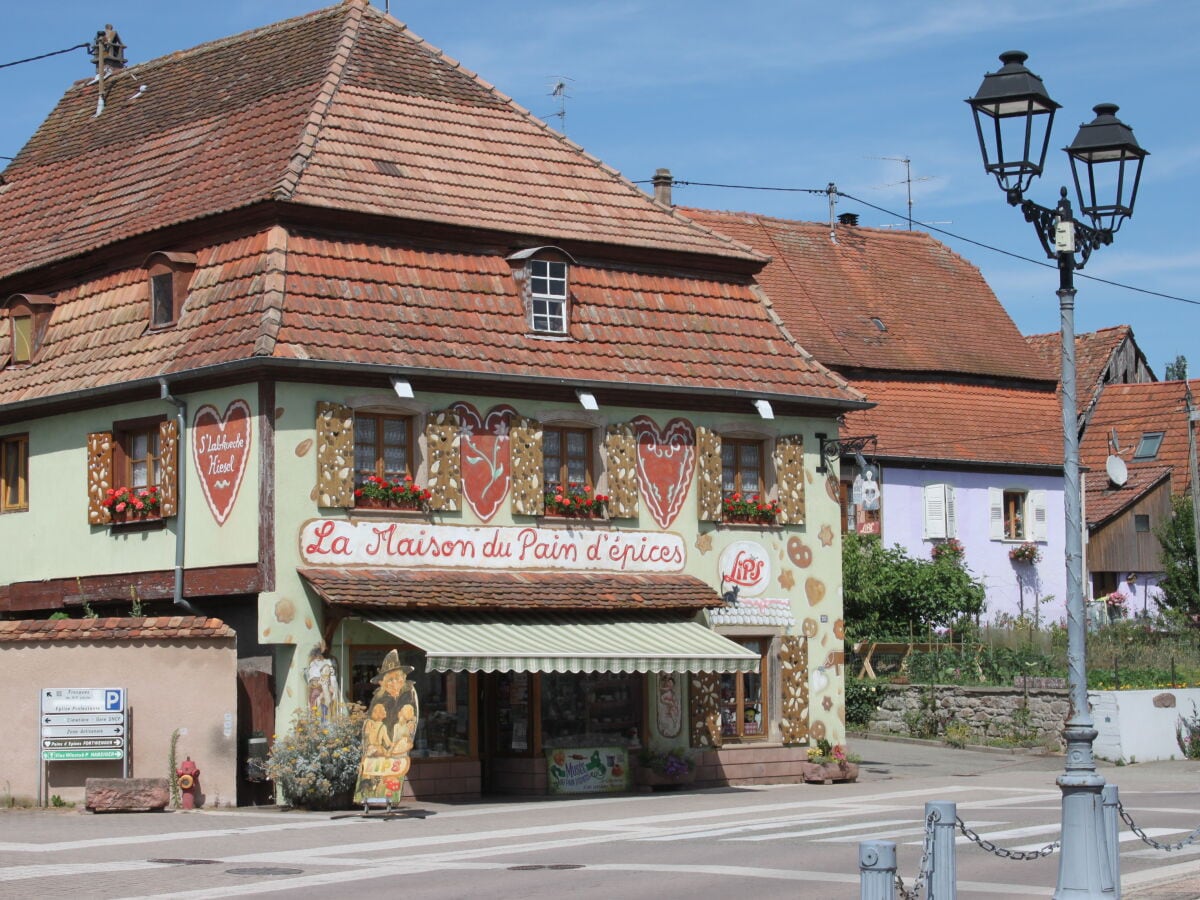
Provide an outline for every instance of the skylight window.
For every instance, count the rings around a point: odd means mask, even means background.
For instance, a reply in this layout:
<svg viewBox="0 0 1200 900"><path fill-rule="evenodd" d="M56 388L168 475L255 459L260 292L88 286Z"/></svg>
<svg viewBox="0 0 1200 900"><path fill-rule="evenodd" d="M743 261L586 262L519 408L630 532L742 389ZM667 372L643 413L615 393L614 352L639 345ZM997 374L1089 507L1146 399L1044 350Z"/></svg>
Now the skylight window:
<svg viewBox="0 0 1200 900"><path fill-rule="evenodd" d="M1155 459L1159 451L1164 436L1164 432L1154 432L1152 433L1143 433L1133 457L1135 461L1151 460Z"/></svg>

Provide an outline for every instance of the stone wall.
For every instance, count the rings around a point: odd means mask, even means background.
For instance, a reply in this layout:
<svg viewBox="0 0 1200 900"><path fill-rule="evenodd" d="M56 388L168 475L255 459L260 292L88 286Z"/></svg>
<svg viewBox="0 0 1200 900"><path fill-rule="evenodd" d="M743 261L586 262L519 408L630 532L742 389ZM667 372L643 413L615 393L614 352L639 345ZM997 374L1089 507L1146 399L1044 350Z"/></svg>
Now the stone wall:
<svg viewBox="0 0 1200 900"><path fill-rule="evenodd" d="M972 730L971 741L993 738L1039 740L1058 739L1069 712L1068 691L1060 689L1029 689L1011 688L880 684L882 701L871 720L869 731L914 736L907 720L920 714L932 695L933 709L940 724L939 733L950 723L962 723Z"/></svg>

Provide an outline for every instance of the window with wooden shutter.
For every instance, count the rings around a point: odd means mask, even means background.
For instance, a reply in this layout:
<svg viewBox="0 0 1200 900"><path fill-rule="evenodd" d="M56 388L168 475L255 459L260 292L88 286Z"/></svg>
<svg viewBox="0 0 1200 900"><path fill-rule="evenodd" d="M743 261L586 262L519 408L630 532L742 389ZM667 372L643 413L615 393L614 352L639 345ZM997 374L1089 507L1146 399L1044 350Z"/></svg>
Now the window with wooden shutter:
<svg viewBox="0 0 1200 900"><path fill-rule="evenodd" d="M721 521L723 513L722 505L723 491L722 439L719 434L699 425L696 429L696 467L698 483L697 497L698 517L700 521Z"/></svg>
<svg viewBox="0 0 1200 900"><path fill-rule="evenodd" d="M0 512L11 512L28 510L28 476L29 454L28 434L0 436Z"/></svg>
<svg viewBox="0 0 1200 900"><path fill-rule="evenodd" d="M430 492L429 509L441 511L458 511L462 504L462 488L460 435L462 424L460 416L451 409L432 412L427 419L425 428L427 467L427 488Z"/></svg>
<svg viewBox="0 0 1200 900"><path fill-rule="evenodd" d="M315 425L318 505L324 507L349 507L353 505L355 465L355 435L353 411L348 407L336 403L318 402Z"/></svg>
<svg viewBox="0 0 1200 900"><path fill-rule="evenodd" d="M806 521L804 463L804 444L802 435L781 436L776 440L773 455L776 484L775 494L779 509L776 521L781 524L802 524Z"/></svg>
<svg viewBox="0 0 1200 900"><path fill-rule="evenodd" d="M637 518L639 510L639 493L637 475L637 440L633 427L629 422L608 426L604 444L604 464L606 480L606 492L609 497L608 513L611 518Z"/></svg>
<svg viewBox="0 0 1200 900"><path fill-rule="evenodd" d="M1031 524L1031 538L1036 541L1043 541L1047 540L1048 529L1046 501L1046 490L1035 490L1028 493L1028 519Z"/></svg>
<svg viewBox="0 0 1200 900"><path fill-rule="evenodd" d="M542 424L530 418L515 416L510 425L509 440L512 480L512 512L517 515L543 515L545 505L542 436Z"/></svg>
<svg viewBox="0 0 1200 900"><path fill-rule="evenodd" d="M108 491L113 488L112 463L113 436L111 432L99 432L88 434L87 450L88 522L93 525L105 525L111 520L104 504Z"/></svg>
<svg viewBox="0 0 1200 900"><path fill-rule="evenodd" d="M177 515L178 509L178 458L179 432L177 420L165 419L159 423L158 436L161 469L159 483L160 516L165 518Z"/></svg>

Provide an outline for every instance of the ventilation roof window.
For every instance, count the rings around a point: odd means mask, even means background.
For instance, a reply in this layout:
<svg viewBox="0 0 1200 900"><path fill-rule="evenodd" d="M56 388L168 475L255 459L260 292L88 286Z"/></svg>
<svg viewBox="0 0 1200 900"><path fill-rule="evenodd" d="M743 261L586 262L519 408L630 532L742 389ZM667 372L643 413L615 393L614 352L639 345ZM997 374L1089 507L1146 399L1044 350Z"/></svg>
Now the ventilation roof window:
<svg viewBox="0 0 1200 900"><path fill-rule="evenodd" d="M1164 432L1149 432L1143 433L1133 457L1135 461L1151 460L1155 459L1159 451L1164 436Z"/></svg>

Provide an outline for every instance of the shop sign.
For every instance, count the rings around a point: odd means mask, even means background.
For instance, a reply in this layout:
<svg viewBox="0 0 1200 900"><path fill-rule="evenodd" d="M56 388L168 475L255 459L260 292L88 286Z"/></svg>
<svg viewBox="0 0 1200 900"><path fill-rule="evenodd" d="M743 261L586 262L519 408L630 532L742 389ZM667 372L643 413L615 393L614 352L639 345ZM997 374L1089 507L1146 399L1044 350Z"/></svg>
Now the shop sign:
<svg viewBox="0 0 1200 900"><path fill-rule="evenodd" d="M770 560L764 548L759 544L748 541L736 541L727 546L718 561L722 593L736 587L739 595L746 596L754 596L762 593L768 586L771 576Z"/></svg>
<svg viewBox="0 0 1200 900"><path fill-rule="evenodd" d="M494 569L542 569L580 571L637 572L677 572L683 569L687 554L681 537L674 534L644 531L599 532L507 526L495 527L441 526L401 523L352 522L319 518L305 523L300 534L301 555L306 564L343 566L353 564L404 567L464 567Z"/></svg>
<svg viewBox="0 0 1200 900"><path fill-rule="evenodd" d="M629 765L627 748L620 747L579 748L577 747L546 749L549 792L555 794L618 792L629 789Z"/></svg>
<svg viewBox="0 0 1200 900"><path fill-rule="evenodd" d="M196 410L191 431L193 459L207 504L218 525L224 525L235 502L246 471L251 441L251 411L245 400L237 399L229 403L222 416L215 407L206 404Z"/></svg>

